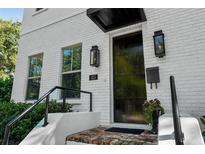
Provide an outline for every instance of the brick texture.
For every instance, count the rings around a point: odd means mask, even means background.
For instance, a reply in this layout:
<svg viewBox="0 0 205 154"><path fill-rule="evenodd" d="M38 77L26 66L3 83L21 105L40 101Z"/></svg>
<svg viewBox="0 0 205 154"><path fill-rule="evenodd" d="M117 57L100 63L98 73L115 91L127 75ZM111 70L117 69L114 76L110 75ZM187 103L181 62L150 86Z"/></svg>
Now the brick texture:
<svg viewBox="0 0 205 154"><path fill-rule="evenodd" d="M16 101L25 101L25 96L27 83L28 69L28 56L43 52L43 65L41 81L40 96L56 85L61 85L61 79L62 55L61 48L82 42L82 55L81 78L81 89L93 92L93 110L101 112L101 125L109 125L112 121L112 71L111 44L110 37L113 32L104 33L88 18L84 9L49 9L41 13L34 15L34 9L25 9L23 24L19 46L19 50L12 93L12 98ZM205 9L154 9L146 8L145 11L147 21L121 29L120 31L126 33L126 28L130 30L134 30L139 26L143 33L143 44L144 48L145 68L150 67L159 66L160 76L160 82L157 89L151 89L149 84L146 85L147 91L147 98L150 99L158 98L161 102L167 112L171 110L171 103L169 79L170 74L175 76L180 112L195 115L204 114L205 108L205 23ZM154 56L153 33L158 30L162 30L165 35L165 40L166 56L163 58L158 58ZM90 50L92 45L98 45L101 53L101 61L99 69L89 66ZM89 109L89 97L83 94L80 99L68 100L69 103L75 103L75 110L86 111ZM98 74L98 80L93 81L89 81L89 75ZM56 93L51 97L55 97Z"/></svg>

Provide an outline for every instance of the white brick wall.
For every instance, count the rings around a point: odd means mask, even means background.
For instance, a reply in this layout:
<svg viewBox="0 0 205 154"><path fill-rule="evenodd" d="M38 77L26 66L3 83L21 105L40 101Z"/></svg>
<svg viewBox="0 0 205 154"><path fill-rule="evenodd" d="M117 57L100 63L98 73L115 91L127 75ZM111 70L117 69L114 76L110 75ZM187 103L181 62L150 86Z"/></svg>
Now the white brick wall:
<svg viewBox="0 0 205 154"><path fill-rule="evenodd" d="M16 101L24 101L26 89L28 69L28 56L42 52L44 53L40 96L54 86L61 84L61 48L78 43L82 43L82 55L81 78L81 89L93 92L94 111L101 111L101 124L108 124L111 122L112 86L111 78L112 78L111 68L112 64L110 35L114 32L104 33L86 16L85 9L49 9L37 15L32 16L34 9L26 9L24 16L22 35L20 40L19 53L17 58L17 62L12 97ZM147 21L141 24L130 26L129 29L134 30L138 27L142 27L144 48L145 67L159 66L160 70L160 82L157 89L150 89L150 85L147 84L147 93L148 99L159 98L166 110L170 110L171 103L169 83L169 75L175 76L178 95L178 99L180 108L183 112L194 114L202 114L205 110L205 38L205 9L145 9ZM166 57L160 59L154 56L153 40L152 36L156 30L163 30L165 37ZM98 45L101 53L101 62L99 68L89 67L89 52L92 45ZM71 100L68 102L82 103L75 107L81 110L88 110L89 97L83 94L80 100ZM89 74L98 74L99 79L95 81L89 81ZM120 32L127 31L123 29Z"/></svg>
<svg viewBox="0 0 205 154"><path fill-rule="evenodd" d="M194 114L205 114L205 51L205 9L144 9L147 17L147 22L143 26L144 49L145 59L145 63L146 67L155 66L159 66L160 70L160 77L161 81L157 90L150 90L148 85L147 90L148 98L154 98L156 97L160 99L167 110L170 110L171 102L169 84L169 76L174 74L175 78L178 96L178 100L180 108L183 112ZM165 35L166 57L160 59L155 57L154 54L153 39L152 41L153 32L162 29Z"/></svg>

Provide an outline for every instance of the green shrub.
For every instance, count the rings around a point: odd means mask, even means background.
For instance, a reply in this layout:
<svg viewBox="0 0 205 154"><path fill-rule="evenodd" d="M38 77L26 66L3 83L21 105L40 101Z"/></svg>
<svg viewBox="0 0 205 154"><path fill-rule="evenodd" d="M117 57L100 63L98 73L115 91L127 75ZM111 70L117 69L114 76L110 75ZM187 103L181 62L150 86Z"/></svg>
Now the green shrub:
<svg viewBox="0 0 205 154"><path fill-rule="evenodd" d="M164 110L162 106L159 104L161 104L159 100L157 99L153 99L155 100L150 100L148 101L146 100L143 105L143 109L145 118L147 123L153 124L153 120L152 116L154 111L156 110L160 110L162 115L163 113L164 115Z"/></svg>
<svg viewBox="0 0 205 154"><path fill-rule="evenodd" d="M44 116L45 108L45 103L43 102L35 107L35 108L22 119L18 122L16 124L12 129L10 136L10 144L17 144L25 138L27 134L31 131ZM6 124L15 117L30 106L33 104L25 103L3 102L0 102L0 140L4 139L3 138L4 133ZM50 101L52 102L49 102L49 113L54 113L63 111L62 110L62 103L58 103L54 101ZM66 104L66 112L70 112L72 107L70 104Z"/></svg>
<svg viewBox="0 0 205 154"><path fill-rule="evenodd" d="M11 97L11 93L13 81L13 78L0 78L0 102L3 101L9 102Z"/></svg>

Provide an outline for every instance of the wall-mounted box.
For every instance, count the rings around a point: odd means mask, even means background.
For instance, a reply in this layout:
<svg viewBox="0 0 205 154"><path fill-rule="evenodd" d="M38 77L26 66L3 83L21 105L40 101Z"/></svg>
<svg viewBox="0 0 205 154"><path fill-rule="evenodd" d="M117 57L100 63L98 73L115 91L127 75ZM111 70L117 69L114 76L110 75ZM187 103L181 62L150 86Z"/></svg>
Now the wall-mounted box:
<svg viewBox="0 0 205 154"><path fill-rule="evenodd" d="M160 81L159 72L159 67L149 67L151 68L146 68L147 82L148 83L150 83L151 84L151 88L152 90L152 83L155 83L157 89L157 83L161 82Z"/></svg>

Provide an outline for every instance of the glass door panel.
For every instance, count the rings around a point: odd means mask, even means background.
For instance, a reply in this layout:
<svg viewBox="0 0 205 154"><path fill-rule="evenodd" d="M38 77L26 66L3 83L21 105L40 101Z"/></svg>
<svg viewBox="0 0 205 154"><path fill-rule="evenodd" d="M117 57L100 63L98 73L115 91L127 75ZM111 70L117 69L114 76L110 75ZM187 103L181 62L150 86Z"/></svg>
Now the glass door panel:
<svg viewBox="0 0 205 154"><path fill-rule="evenodd" d="M146 97L146 91L145 76L144 63L143 48L142 33L138 32L114 38L113 39L113 48L114 80L114 122L127 123L145 123L145 118L144 120L142 105Z"/></svg>

